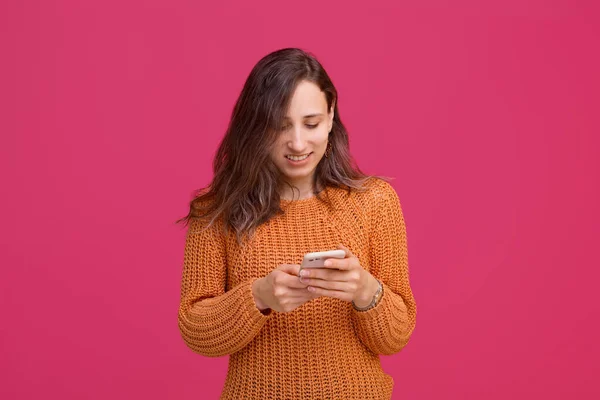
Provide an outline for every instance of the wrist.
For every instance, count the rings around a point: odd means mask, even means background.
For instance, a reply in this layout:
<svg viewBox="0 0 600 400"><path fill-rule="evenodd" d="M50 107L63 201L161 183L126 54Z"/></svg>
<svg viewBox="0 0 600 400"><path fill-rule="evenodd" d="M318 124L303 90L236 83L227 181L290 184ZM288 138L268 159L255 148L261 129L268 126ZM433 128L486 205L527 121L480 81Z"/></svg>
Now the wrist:
<svg viewBox="0 0 600 400"><path fill-rule="evenodd" d="M261 292L262 294L261 288L263 278L259 278L259 279L254 280L252 284L252 293L256 306L261 312L266 310L269 308L263 301L261 297Z"/></svg>
<svg viewBox="0 0 600 400"><path fill-rule="evenodd" d="M358 294L354 300L354 303L357 307L362 308L369 306L373 299L379 288L379 281L369 274L369 279L368 283L365 288L362 292Z"/></svg>

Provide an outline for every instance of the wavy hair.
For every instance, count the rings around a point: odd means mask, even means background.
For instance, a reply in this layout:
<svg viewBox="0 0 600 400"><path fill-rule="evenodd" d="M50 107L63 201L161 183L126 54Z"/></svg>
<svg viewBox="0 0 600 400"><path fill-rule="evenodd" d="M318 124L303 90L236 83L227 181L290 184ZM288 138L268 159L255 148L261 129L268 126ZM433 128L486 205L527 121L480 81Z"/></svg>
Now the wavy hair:
<svg viewBox="0 0 600 400"><path fill-rule="evenodd" d="M320 193L327 187L336 187L351 190L363 190L365 181L371 178L359 169L349 151L348 133L341 120L338 108L338 93L324 68L312 54L299 48L284 48L266 55L252 69L235 104L228 127L213 161L213 180L207 187L199 189L194 193L188 214L175 223L185 221L186 225L194 218L207 219L209 227L218 219L222 220L225 233L233 229L240 244L246 235L252 236L257 227L274 216L284 212L280 206L279 186L284 182L280 172L270 158L270 154L287 111L296 86L303 80L313 82L325 94L328 112L334 106L333 126L328 138L332 145L330 157L323 157L318 164L314 175L313 190L318 199L330 204Z"/></svg>

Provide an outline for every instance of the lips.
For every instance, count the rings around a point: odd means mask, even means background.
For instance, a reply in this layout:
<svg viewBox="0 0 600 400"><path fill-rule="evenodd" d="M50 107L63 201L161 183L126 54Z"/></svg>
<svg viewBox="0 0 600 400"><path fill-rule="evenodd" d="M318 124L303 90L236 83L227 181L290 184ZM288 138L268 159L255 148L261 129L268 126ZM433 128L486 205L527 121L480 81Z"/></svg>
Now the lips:
<svg viewBox="0 0 600 400"><path fill-rule="evenodd" d="M312 158L311 158L313 153L311 152L301 158L302 157L286 155L285 158L287 160L287 164L291 167L303 167L309 163L311 162ZM292 157L294 158L289 158Z"/></svg>
<svg viewBox="0 0 600 400"><path fill-rule="evenodd" d="M310 153L306 153L302 155L288 155L284 156L289 160L298 162L301 161L302 161L309 157L312 153L312 152Z"/></svg>

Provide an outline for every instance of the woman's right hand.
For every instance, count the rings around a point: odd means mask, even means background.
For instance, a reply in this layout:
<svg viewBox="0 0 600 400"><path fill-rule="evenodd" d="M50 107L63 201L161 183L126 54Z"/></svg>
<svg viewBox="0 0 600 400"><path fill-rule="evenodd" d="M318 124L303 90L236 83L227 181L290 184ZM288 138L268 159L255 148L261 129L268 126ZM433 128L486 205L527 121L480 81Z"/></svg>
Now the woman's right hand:
<svg viewBox="0 0 600 400"><path fill-rule="evenodd" d="M252 289L256 305L259 310L263 311L269 308L278 312L290 312L306 302L320 296L307 290L308 285L302 283L298 276L300 269L300 265L292 264L282 264L265 277L257 279L253 282Z"/></svg>

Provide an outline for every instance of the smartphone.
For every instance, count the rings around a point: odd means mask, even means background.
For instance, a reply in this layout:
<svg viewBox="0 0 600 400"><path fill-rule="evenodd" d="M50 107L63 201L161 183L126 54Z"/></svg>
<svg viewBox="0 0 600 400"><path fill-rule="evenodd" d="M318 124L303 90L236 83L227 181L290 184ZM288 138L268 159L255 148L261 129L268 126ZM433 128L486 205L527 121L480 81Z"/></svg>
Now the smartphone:
<svg viewBox="0 0 600 400"><path fill-rule="evenodd" d="M338 250L332 250L328 251L307 253L304 257L302 263L301 268L320 268L324 266L324 261L330 258L343 259L346 254L344 250Z"/></svg>

